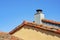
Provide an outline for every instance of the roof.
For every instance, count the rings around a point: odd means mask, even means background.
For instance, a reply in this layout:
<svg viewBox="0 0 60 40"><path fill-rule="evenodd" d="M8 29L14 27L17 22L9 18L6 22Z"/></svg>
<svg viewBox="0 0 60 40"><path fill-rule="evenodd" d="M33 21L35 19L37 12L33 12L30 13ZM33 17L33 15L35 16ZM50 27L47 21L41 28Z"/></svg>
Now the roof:
<svg viewBox="0 0 60 40"><path fill-rule="evenodd" d="M60 22L58 22L51 20L44 19L41 21L50 23L55 24L56 24L60 25Z"/></svg>
<svg viewBox="0 0 60 40"><path fill-rule="evenodd" d="M23 40L20 38L18 38L14 36L12 36L9 34L5 32L0 32L0 40Z"/></svg>
<svg viewBox="0 0 60 40"><path fill-rule="evenodd" d="M58 28L50 27L42 25L44 24L39 25L34 22L32 23L33 22L22 21L24 22L20 25L16 27L16 28L9 32L10 35L11 33L11 35L18 31L19 30L26 25L32 27L38 28L44 30L52 32L59 34L60 34L60 29Z"/></svg>

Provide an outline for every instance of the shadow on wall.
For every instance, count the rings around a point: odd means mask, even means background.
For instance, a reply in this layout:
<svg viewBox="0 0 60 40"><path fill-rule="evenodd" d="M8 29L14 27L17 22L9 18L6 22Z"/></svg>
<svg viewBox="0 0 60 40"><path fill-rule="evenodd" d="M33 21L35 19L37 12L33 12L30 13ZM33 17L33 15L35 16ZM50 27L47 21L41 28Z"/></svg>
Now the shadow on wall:
<svg viewBox="0 0 60 40"><path fill-rule="evenodd" d="M54 36L60 38L60 34L59 34L49 31L38 28L34 27L28 27L30 26L26 27L27 26L23 27L26 29L30 29L34 30L38 32L42 32L42 34L45 34L49 36L50 35L54 37Z"/></svg>

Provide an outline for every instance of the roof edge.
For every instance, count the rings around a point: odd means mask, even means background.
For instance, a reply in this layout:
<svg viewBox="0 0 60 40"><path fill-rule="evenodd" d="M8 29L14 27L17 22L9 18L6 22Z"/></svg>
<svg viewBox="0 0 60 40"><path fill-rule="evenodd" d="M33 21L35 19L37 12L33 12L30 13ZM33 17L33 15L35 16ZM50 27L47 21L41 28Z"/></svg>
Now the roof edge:
<svg viewBox="0 0 60 40"><path fill-rule="evenodd" d="M8 33L12 35L13 34L19 30L25 25L27 25L33 27L38 28L49 31L59 34L60 34L60 29L52 28L54 27L50 28L47 26L42 25L44 24L39 25L34 22L32 23L25 21L23 21L23 23L15 28L11 31Z"/></svg>

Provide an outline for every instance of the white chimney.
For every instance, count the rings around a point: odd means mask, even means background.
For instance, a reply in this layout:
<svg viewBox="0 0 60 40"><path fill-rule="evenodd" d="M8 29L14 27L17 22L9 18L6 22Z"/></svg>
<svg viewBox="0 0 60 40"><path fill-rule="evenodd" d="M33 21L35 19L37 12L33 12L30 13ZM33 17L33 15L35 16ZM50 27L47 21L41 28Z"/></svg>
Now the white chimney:
<svg viewBox="0 0 60 40"><path fill-rule="evenodd" d="M35 23L40 24L42 24L42 19L44 19L44 14L43 14L41 9L37 9L39 10L35 10L38 12L34 15L35 19Z"/></svg>

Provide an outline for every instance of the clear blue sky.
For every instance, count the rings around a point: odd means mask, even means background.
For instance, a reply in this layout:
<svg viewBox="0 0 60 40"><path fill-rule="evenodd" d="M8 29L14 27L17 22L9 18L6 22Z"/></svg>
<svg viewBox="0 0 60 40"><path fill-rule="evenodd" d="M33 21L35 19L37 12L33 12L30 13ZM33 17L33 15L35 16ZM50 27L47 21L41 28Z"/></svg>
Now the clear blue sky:
<svg viewBox="0 0 60 40"><path fill-rule="evenodd" d="M0 0L0 31L7 32L11 31L13 29L19 25L25 20L29 21L33 21L34 19L34 14L37 12L34 10L38 9L42 9L44 14L45 14L46 19L58 21L60 21L60 0Z"/></svg>

